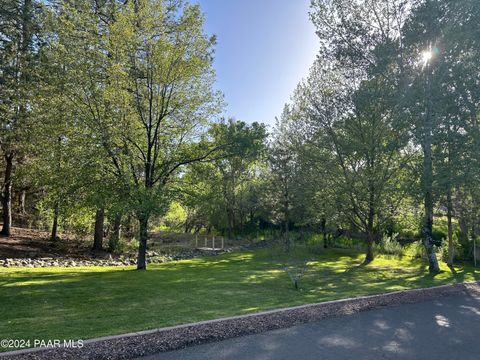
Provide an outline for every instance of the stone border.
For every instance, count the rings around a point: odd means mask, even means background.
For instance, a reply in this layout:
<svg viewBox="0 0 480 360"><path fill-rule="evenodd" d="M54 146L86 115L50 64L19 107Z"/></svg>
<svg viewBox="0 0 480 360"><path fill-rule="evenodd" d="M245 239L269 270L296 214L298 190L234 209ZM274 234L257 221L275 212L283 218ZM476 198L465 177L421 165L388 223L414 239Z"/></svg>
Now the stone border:
<svg viewBox="0 0 480 360"><path fill-rule="evenodd" d="M11 268L22 270L28 268L75 267L123 267L137 264L136 255L130 255L124 254L120 256L105 258L97 258L93 256L69 256L10 258L0 259L0 267ZM171 254L163 254L155 252L147 252L147 263L152 264L159 264L181 260L198 258L210 256L217 256L226 253L232 252L233 248L214 249L198 248L186 250Z"/></svg>
<svg viewBox="0 0 480 360"><path fill-rule="evenodd" d="M119 359L129 359L182 348L193 345L217 341L235 337L289 327L300 324L337 316L351 314L389 305L395 305L418 302L445 296L450 296L463 294L480 296L480 281L440 286L428 288L405 290L382 294L304 305L261 312L250 314L163 328L86 340L83 348L27 349L0 353L0 357L11 359Z"/></svg>

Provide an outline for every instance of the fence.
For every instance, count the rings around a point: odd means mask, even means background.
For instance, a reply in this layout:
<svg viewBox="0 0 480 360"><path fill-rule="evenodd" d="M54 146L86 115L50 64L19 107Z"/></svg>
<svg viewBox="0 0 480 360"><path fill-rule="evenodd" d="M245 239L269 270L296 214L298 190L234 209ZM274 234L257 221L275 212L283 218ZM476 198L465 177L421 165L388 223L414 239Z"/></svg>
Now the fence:
<svg viewBox="0 0 480 360"><path fill-rule="evenodd" d="M212 236L209 240L208 236L203 236L203 239L197 235L195 237L195 246L196 248L203 247L200 245L204 245L203 248L214 249L212 250L220 249L224 249L225 241L224 242L224 237L218 237ZM216 245L221 245L217 249ZM211 243L211 247L207 246Z"/></svg>

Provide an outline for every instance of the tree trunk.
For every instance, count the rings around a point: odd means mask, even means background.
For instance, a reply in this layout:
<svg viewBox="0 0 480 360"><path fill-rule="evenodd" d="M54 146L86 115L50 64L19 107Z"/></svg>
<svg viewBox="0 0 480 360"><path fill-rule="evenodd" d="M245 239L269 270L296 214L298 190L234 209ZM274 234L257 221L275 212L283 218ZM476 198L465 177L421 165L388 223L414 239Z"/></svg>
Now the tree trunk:
<svg viewBox="0 0 480 360"><path fill-rule="evenodd" d="M328 247L327 238L326 224L326 220L327 219L323 218L321 220L321 229L323 236L323 244L324 248L326 248Z"/></svg>
<svg viewBox="0 0 480 360"><path fill-rule="evenodd" d="M96 211L95 220L94 239L93 246L93 250L95 250L99 251L103 249L103 245L104 225L104 208L102 207Z"/></svg>
<svg viewBox="0 0 480 360"><path fill-rule="evenodd" d="M233 239L235 235L235 197L234 190L235 192L234 180L233 176L222 172L223 180L222 189L224 201L225 201L227 217L227 224L228 238ZM231 177L232 181L231 183L227 182L229 177Z"/></svg>
<svg viewBox="0 0 480 360"><path fill-rule="evenodd" d="M291 247L289 235L289 223L288 219L285 219L284 227L284 231L285 247L287 252L289 252Z"/></svg>
<svg viewBox="0 0 480 360"><path fill-rule="evenodd" d="M468 237L469 230L468 215L467 217L464 201L465 203L465 194L463 189L457 188L455 192L455 202L453 206L455 210L455 213L461 233Z"/></svg>
<svg viewBox="0 0 480 360"><path fill-rule="evenodd" d="M129 213L124 223L125 224L124 231L124 236L125 236L130 239L133 237L132 215Z"/></svg>
<svg viewBox="0 0 480 360"><path fill-rule="evenodd" d="M4 155L6 156L4 157L6 165L4 179L4 184L2 194L2 208L3 212L2 216L3 220L3 227L0 233L5 236L11 236L12 216L12 180L13 160L14 154L11 152Z"/></svg>
<svg viewBox="0 0 480 360"><path fill-rule="evenodd" d="M367 222L367 245L366 256L363 264L368 264L374 260L373 246L375 238L374 230L375 210L375 197L374 188L373 184L369 184L369 212Z"/></svg>
<svg viewBox="0 0 480 360"><path fill-rule="evenodd" d="M374 256L373 247L375 236L373 233L369 233L367 236L367 247L366 256L364 262L364 264L368 264L374 260Z"/></svg>
<svg viewBox="0 0 480 360"><path fill-rule="evenodd" d="M235 235L234 228L234 211L229 205L227 210L228 226L228 235L229 239L233 239Z"/></svg>
<svg viewBox="0 0 480 360"><path fill-rule="evenodd" d="M439 266L435 251L434 250L433 239L432 235L433 221L433 201L430 186L430 191L425 192L425 205L424 226L422 231L423 235L423 244L426 251L428 262L429 260L429 269L430 273L439 273Z"/></svg>
<svg viewBox="0 0 480 360"><path fill-rule="evenodd" d="M289 213L289 190L286 184L285 183L283 192L284 202L283 207L284 217L285 225L284 223L285 241L285 247L287 252L289 252L291 247L289 235L289 220L290 222Z"/></svg>
<svg viewBox="0 0 480 360"><path fill-rule="evenodd" d="M138 216L139 224L139 246L137 264L137 270L146 270L146 255L148 235L148 227L149 215Z"/></svg>
<svg viewBox="0 0 480 360"><path fill-rule="evenodd" d="M53 223L52 227L51 238L52 241L56 241L59 239L58 234L58 224L59 210L59 206L58 202L55 204L54 213Z"/></svg>
<svg viewBox="0 0 480 360"><path fill-rule="evenodd" d="M423 170L424 204L425 209L423 231L423 242L429 263L429 269L430 273L438 273L440 269L439 268L438 261L434 249L432 236L433 216L433 177L432 154L432 148L433 114L432 94L431 83L432 71L429 65L426 81L426 90L427 106L424 127L424 137L422 146L424 154L423 163Z"/></svg>
<svg viewBox="0 0 480 360"><path fill-rule="evenodd" d="M453 215L452 192L450 186L447 191L447 211L448 233L448 256L447 265L451 268L453 268L454 255L453 232L452 219Z"/></svg>
<svg viewBox="0 0 480 360"><path fill-rule="evenodd" d="M433 215L431 218L428 214L424 215L429 218L426 223L423 229L423 245L424 245L429 263L429 269L430 273L439 273L439 267L438 262L434 248L432 234ZM427 212L429 210L426 210L426 214Z"/></svg>
<svg viewBox="0 0 480 360"><path fill-rule="evenodd" d="M19 202L18 204L19 208L19 212L21 215L25 215L26 213L26 205L25 207L26 199L26 189L22 189L19 194Z"/></svg>
<svg viewBox="0 0 480 360"><path fill-rule="evenodd" d="M118 243L119 245L121 227L122 213L121 215L120 213L116 215L114 220L112 233L109 239L109 250L112 252L118 249Z"/></svg>

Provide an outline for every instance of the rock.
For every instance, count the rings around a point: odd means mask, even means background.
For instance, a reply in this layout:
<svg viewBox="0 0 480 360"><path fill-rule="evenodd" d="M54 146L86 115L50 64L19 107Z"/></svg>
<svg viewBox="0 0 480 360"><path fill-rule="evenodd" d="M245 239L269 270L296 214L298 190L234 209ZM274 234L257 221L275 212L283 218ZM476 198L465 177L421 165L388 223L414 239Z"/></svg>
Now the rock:
<svg viewBox="0 0 480 360"><path fill-rule="evenodd" d="M38 253L29 253L33 257L21 258L12 258L0 259L0 267L25 267L29 268L46 267L68 267L91 266L112 266L131 266L137 263L135 253L129 253L123 254L118 257L113 257L110 253L108 258L103 259L86 257L82 258L63 257L57 254L53 254L49 257L37 257ZM233 251L232 249L223 249L209 250L191 249L172 254L162 254L161 252L149 250L147 253L147 263L154 264L205 256L211 256Z"/></svg>

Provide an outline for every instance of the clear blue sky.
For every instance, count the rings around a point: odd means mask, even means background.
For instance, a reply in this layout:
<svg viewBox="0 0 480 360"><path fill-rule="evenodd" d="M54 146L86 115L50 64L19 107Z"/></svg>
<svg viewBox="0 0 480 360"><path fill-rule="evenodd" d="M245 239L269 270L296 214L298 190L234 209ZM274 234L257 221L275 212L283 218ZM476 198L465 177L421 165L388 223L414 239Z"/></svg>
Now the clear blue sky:
<svg viewBox="0 0 480 360"><path fill-rule="evenodd" d="M233 117L248 122L258 121L273 125L276 117L280 115L284 103L288 102L297 83L306 75L315 58L317 50L317 39L308 16L310 0L191 0L199 3L206 16L206 33L217 35L218 44L216 48L215 67L217 74L217 86L225 95L227 106L224 116Z"/></svg>

